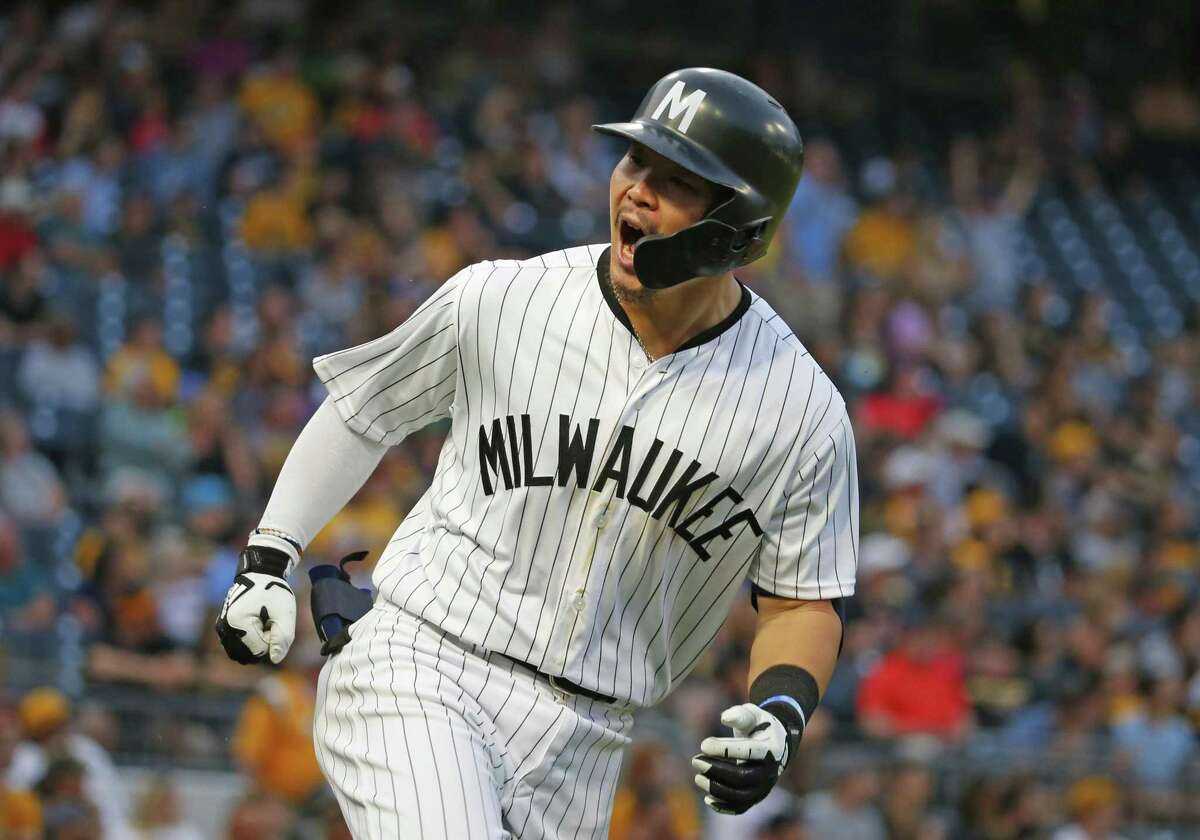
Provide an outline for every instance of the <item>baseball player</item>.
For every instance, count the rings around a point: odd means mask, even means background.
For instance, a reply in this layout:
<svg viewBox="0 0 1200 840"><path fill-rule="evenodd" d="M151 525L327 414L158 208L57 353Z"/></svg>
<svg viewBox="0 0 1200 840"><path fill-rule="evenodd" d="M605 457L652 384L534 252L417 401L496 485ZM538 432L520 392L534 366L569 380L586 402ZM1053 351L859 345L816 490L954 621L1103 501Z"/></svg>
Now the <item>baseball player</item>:
<svg viewBox="0 0 1200 840"><path fill-rule="evenodd" d="M779 104L755 85L724 71L693 68L671 73L653 86L631 121L595 126L629 143L610 184L610 241L517 261L486 261L459 271L390 335L315 359L314 368L330 394L297 439L241 561L216 627L226 651L239 662L281 661L294 637L295 602L288 580L308 542L362 485L388 448L435 419L452 420L431 486L398 528L372 574L377 596L321 670L314 728L318 757L356 838L604 838L634 710L660 702L691 670L715 636L748 575L759 614L746 701L721 715L731 736L705 739L692 763L711 808L737 814L764 798L790 760L833 669L841 640L840 602L854 590L858 521L854 441L842 397L780 317L731 272L764 254L801 176L802 146L796 127Z"/></svg>

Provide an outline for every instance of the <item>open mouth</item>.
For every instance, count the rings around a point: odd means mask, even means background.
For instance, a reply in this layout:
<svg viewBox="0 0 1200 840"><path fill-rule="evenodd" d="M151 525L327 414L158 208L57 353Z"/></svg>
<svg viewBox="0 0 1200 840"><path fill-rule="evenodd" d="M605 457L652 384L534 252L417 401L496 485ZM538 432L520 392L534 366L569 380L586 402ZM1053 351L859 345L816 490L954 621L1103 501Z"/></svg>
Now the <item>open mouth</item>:
<svg viewBox="0 0 1200 840"><path fill-rule="evenodd" d="M628 266L632 266L634 248L636 244L646 233L638 226L623 218L619 223L620 255L622 262Z"/></svg>

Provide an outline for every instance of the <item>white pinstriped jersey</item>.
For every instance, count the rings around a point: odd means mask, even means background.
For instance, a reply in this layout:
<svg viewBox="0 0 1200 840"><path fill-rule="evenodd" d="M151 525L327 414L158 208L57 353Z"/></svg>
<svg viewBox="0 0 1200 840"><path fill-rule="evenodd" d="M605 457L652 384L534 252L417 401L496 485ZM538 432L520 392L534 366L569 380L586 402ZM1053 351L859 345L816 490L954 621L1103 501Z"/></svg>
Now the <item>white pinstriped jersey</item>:
<svg viewBox="0 0 1200 840"><path fill-rule="evenodd" d="M606 244L572 248L524 261L483 261L454 275L400 327L373 342L317 358L313 363L345 422L356 432L389 445L440 417L452 420L431 486L396 531L374 573L374 583L385 599L463 639L639 706L657 703L691 670L714 637L747 575L762 590L786 598L827 599L853 594L857 559L858 497L854 442L844 403L829 379L766 301L746 289L734 314L673 353L651 362L636 340L608 282Z"/></svg>

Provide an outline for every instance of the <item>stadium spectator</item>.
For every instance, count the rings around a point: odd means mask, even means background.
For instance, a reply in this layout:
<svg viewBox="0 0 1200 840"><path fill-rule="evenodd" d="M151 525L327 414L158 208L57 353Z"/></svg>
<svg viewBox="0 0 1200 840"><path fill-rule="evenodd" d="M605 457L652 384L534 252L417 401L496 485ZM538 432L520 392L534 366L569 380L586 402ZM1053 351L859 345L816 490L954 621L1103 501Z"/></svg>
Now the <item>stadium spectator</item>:
<svg viewBox="0 0 1200 840"><path fill-rule="evenodd" d="M151 384L155 396L162 400L171 400L176 396L180 376L178 362L163 348L162 323L151 317L144 317L131 326L128 339L107 361L104 377L104 387L107 395L118 399L129 394L145 380Z"/></svg>
<svg viewBox="0 0 1200 840"><path fill-rule="evenodd" d="M1026 147L1018 151L1018 161L1004 181L984 171L984 157L977 138L960 135L952 144L949 156L949 180L954 209L951 217L961 230L974 267L974 287L966 298L973 310L1011 309L1016 305L1019 293L1016 234L1020 219L1027 209L1038 187L1041 162L1037 151Z"/></svg>
<svg viewBox="0 0 1200 840"><path fill-rule="evenodd" d="M298 76L298 56L287 50L282 50L265 63L251 70L242 86L239 96L241 106L251 120L263 130L268 141L277 146L286 154L297 154L313 139L319 114L318 105L312 93Z"/></svg>
<svg viewBox="0 0 1200 840"><path fill-rule="evenodd" d="M624 780L615 797L609 840L699 840L701 823L691 788L667 759L670 753L665 744L647 740L631 748Z"/></svg>
<svg viewBox="0 0 1200 840"><path fill-rule="evenodd" d="M61 271L66 282L75 294L84 297L87 292L86 285L91 276L100 269L108 247L105 239L85 226L83 215L83 197L76 188L64 188L57 191L52 197L53 212L44 220L39 229L39 240L44 244L49 263L55 269Z"/></svg>
<svg viewBox="0 0 1200 840"><path fill-rule="evenodd" d="M71 705L60 692L51 688L37 688L22 697L18 710L23 739L15 748L6 778L8 785L18 789L37 789L43 804L44 820L48 836L95 837L100 832L93 821L98 817L106 837L122 839L129 836L128 805L116 768L106 751L92 739L73 729Z"/></svg>
<svg viewBox="0 0 1200 840"><path fill-rule="evenodd" d="M241 497L250 497L260 491L259 482L260 478L252 455L241 430L227 422L230 409L226 398L213 386L198 393L187 407L187 431L189 454L188 472L196 476L222 480Z"/></svg>
<svg viewBox="0 0 1200 840"><path fill-rule="evenodd" d="M931 840L948 835L945 816L934 811L935 780L933 773L927 763L911 760L900 763L886 771L882 799L879 808L889 840Z"/></svg>
<svg viewBox="0 0 1200 840"><path fill-rule="evenodd" d="M1072 821L1055 831L1051 840L1122 840L1122 836L1117 831L1121 821L1122 800L1119 788L1112 780L1101 776L1089 776L1072 784L1067 793L1066 804Z"/></svg>
<svg viewBox="0 0 1200 840"><path fill-rule="evenodd" d="M139 477L133 476L131 494L122 506L109 509L101 525L88 530L79 541L76 560L85 580L74 603L74 611L91 643L88 652L88 669L95 679L174 689L189 684L195 677L195 658L189 649L178 647L164 627L154 585L160 570L152 560L152 518L156 505L162 503L153 484L138 488Z"/></svg>
<svg viewBox="0 0 1200 840"><path fill-rule="evenodd" d="M390 459L367 482L352 501L313 539L310 549L314 556L336 560L356 550L369 550L371 564L385 551L397 523L407 511L399 505L405 501L411 505L425 488L409 488L397 473L412 468L401 461ZM413 476L413 484L420 479L420 473ZM397 490L406 491L401 497Z"/></svg>
<svg viewBox="0 0 1200 840"><path fill-rule="evenodd" d="M106 837L122 837L129 836L103 824L95 801L85 792L86 768L82 763L68 756L61 756L51 759L44 775L35 788L43 804L43 816L46 836L55 840L84 840L102 835Z"/></svg>
<svg viewBox="0 0 1200 840"><path fill-rule="evenodd" d="M41 802L31 790L18 787L8 780L14 750L20 738L20 729L17 717L13 710L5 706L0 706L0 835L11 840L36 840L43 836L43 819Z"/></svg>
<svg viewBox="0 0 1200 840"><path fill-rule="evenodd" d="M286 840L296 821L295 815L281 799L255 791L246 795L235 804L229 819L226 840Z"/></svg>
<svg viewBox="0 0 1200 840"><path fill-rule="evenodd" d="M884 840L887 836L885 823L878 807L880 788L879 772L869 755L857 753L829 758L837 764L832 769L835 778L830 789L816 791L804 797L802 811L805 828L812 837L838 836L854 840Z"/></svg>
<svg viewBox="0 0 1200 840"><path fill-rule="evenodd" d="M857 217L845 237L844 248L847 261L852 271L861 272L878 281L896 281L908 270L916 249L916 199L910 186L903 182L894 162L886 157L876 157L866 163L861 172L862 190L872 202Z"/></svg>
<svg viewBox="0 0 1200 840"><path fill-rule="evenodd" d="M0 181L0 270L7 272L35 253L38 242L37 230L28 222L33 203L32 187L27 178L17 174L9 174ZM19 289L10 289L5 297L12 302L20 293ZM26 281L29 275L25 273Z"/></svg>
<svg viewBox="0 0 1200 840"><path fill-rule="evenodd" d="M885 738L914 734L928 734L953 742L965 737L971 726L971 710L965 684L963 653L949 637L948 628L910 615L906 619L897 646L882 657L874 669L863 678L860 684L857 708L860 724L864 731L876 737Z"/></svg>
<svg viewBox="0 0 1200 840"><path fill-rule="evenodd" d="M138 840L202 840L203 834L186 820L181 812L180 794L174 782L168 776L159 776L154 779L140 797L135 810L132 837Z"/></svg>
<svg viewBox="0 0 1200 840"><path fill-rule="evenodd" d="M801 319L795 326L806 334L822 334L835 328L839 320L844 292L838 280L843 242L857 216L857 206L846 186L842 162L837 148L829 139L818 137L807 142L805 170L788 212L786 227L786 248L797 269L806 304Z"/></svg>
<svg viewBox="0 0 1200 840"><path fill-rule="evenodd" d="M101 474L106 481L123 472L135 471L156 485L165 496L174 487L186 466L188 457L185 428L174 408L174 390L166 391L149 370L129 371L124 393L105 405L100 421L99 440Z"/></svg>
<svg viewBox="0 0 1200 840"><path fill-rule="evenodd" d="M1193 726L1181 713L1183 698L1183 683L1178 677L1168 676L1156 680L1151 686L1143 707L1115 725L1113 731L1115 744L1121 758L1129 762L1134 777L1146 800L1148 807L1156 813L1172 815L1181 804L1172 790L1188 758L1194 753L1196 736Z"/></svg>
<svg viewBox="0 0 1200 840"><path fill-rule="evenodd" d="M14 521L0 510L0 616L6 641L12 645L20 645L32 655L50 653L53 649L52 631L57 611L53 581L49 569L37 558L31 557L27 552L21 532Z"/></svg>
<svg viewBox="0 0 1200 840"><path fill-rule="evenodd" d="M29 531L43 531L53 527L65 510L67 501L66 491L53 464L43 455L31 446L30 437L23 418L12 411L0 411L0 508L7 510L19 527Z"/></svg>
<svg viewBox="0 0 1200 840"><path fill-rule="evenodd" d="M311 735L314 700L314 688L308 675L296 669L298 658L288 660L289 666L262 678L241 712L233 738L233 753L238 763L259 788L272 796L297 805L307 802L325 785L316 758Z"/></svg>
<svg viewBox="0 0 1200 840"><path fill-rule="evenodd" d="M44 288L46 281L45 263L39 250L31 249L20 257L14 268L5 272L5 283L0 288L0 338L22 349L28 341L35 337L36 330L47 315L47 296Z"/></svg>
<svg viewBox="0 0 1200 840"><path fill-rule="evenodd" d="M17 374L24 398L34 406L84 414L92 412L98 408L100 393L100 371L95 355L88 346L79 340L77 324L65 313L55 313L46 320L44 335L32 339L26 346Z"/></svg>

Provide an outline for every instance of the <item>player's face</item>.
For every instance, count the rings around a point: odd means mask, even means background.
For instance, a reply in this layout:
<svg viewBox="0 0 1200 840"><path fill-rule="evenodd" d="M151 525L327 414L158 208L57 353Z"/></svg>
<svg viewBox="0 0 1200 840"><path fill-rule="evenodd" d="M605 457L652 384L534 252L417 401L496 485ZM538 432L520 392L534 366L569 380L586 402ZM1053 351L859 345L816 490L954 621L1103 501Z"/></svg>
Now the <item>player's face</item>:
<svg viewBox="0 0 1200 840"><path fill-rule="evenodd" d="M642 145L635 142L615 168L610 181L611 264L610 272L613 283L623 290L649 292L637 279L633 263L634 244L644 235L673 233L697 222L706 214L713 200L713 188L708 182Z"/></svg>

